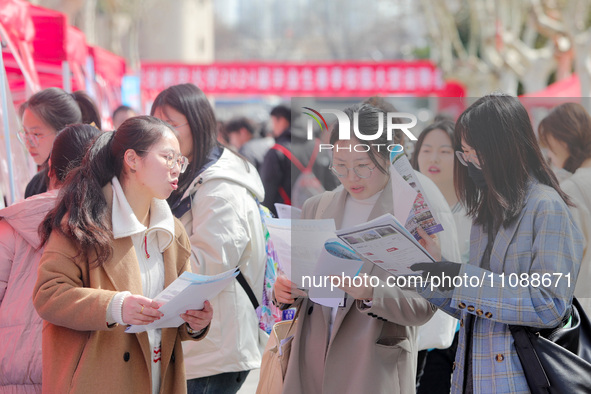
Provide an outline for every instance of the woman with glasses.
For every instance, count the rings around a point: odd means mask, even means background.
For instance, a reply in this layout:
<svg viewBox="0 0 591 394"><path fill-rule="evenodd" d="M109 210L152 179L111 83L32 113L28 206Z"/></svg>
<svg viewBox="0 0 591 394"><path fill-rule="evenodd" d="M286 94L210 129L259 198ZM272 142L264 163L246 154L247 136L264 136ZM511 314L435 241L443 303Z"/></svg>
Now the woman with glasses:
<svg viewBox="0 0 591 394"><path fill-rule="evenodd" d="M420 298L414 290L385 286L388 274L368 261L360 271L380 279L379 287L343 287L347 295L343 306L329 307L314 303L285 276L280 275L275 283L274 292L275 298L282 308L295 307L299 309L298 321L284 383L284 393L410 393L415 391L417 348L417 327L427 322L436 310L430 303ZM354 148L362 143L356 139L339 140L339 128L337 124L331 132L330 141L334 148L331 168L344 187L311 198L304 204L302 218L307 219L334 219L337 229L344 228L363 223L387 213L393 213L393 197L389 171L389 150L379 148L390 144L385 133L371 144L369 150ZM358 113L358 129L362 134L373 135L378 128L378 117L386 114L369 104L361 104L343 110L353 124L354 113ZM422 240L431 254L439 259L441 250L434 240L421 230Z"/></svg>
<svg viewBox="0 0 591 394"><path fill-rule="evenodd" d="M43 323L33 306L31 295L37 278L37 269L43 250L40 246L38 228L48 212L53 209L57 201L59 189L71 169L79 165L88 147L100 133L97 128L87 125L78 124L65 127L55 139L52 151L53 158L50 162L49 174L50 178L49 191L18 203L0 211L0 363L2 370L0 377L0 392L23 393L41 392L42 359L41 336Z"/></svg>
<svg viewBox="0 0 591 394"><path fill-rule="evenodd" d="M443 310L460 319L460 332L451 393L530 393L509 325L543 328L561 327L568 323L570 306L583 252L583 239L568 209L569 201L544 159L537 143L527 111L517 98L501 94L483 96L469 107L458 119L455 130L455 147L459 161L454 170L456 192L473 220L469 265L449 262L415 264L412 268L423 273L423 277L469 278L469 281L448 281L439 285L434 281L418 289L419 293Z"/></svg>
<svg viewBox="0 0 591 394"><path fill-rule="evenodd" d="M59 88L48 88L34 94L20 107L19 111L22 123L22 129L18 133L19 140L24 144L38 167L39 171L31 180L25 189L25 198L47 191L48 182L47 163L52 147L53 142L59 131L68 125L80 123L93 124L100 130L101 126L100 115L92 99L83 91L78 91L71 94Z"/></svg>
<svg viewBox="0 0 591 394"><path fill-rule="evenodd" d="M41 242L45 247L39 266L38 277L33 293L33 303L38 313L46 322L43 331L43 393L103 393L107 392L168 393L184 393L186 389L181 340L204 339L213 313L211 306L206 302L203 310L189 310L179 316L186 322L176 328L150 329L133 335L125 332L126 325L145 325L160 319L159 303L152 300L184 271L190 270L190 244L182 224L174 218L165 200L178 186L178 179L184 164L177 138L169 125L153 117L139 116L125 121L116 132L103 133L99 136L86 155L81 166L73 171L62 188L56 208L51 211L40 226Z"/></svg>
<svg viewBox="0 0 591 394"><path fill-rule="evenodd" d="M191 259L193 271L202 274L213 275L240 267L240 280L235 281L211 301L215 314L208 336L204 341L184 345L188 393L236 393L243 383L250 370L260 367L261 357L259 349L259 319L248 293L261 304L266 262L265 244L258 201L263 201L264 189L257 171L252 165L229 149L223 147L216 141L217 125L213 109L204 93L193 84L183 84L169 87L157 96L151 110L152 115L169 123L174 129L180 144L181 153L189 159L189 164L185 173L179 177L178 189L173 192L168 200L176 217L183 223L191 241Z"/></svg>

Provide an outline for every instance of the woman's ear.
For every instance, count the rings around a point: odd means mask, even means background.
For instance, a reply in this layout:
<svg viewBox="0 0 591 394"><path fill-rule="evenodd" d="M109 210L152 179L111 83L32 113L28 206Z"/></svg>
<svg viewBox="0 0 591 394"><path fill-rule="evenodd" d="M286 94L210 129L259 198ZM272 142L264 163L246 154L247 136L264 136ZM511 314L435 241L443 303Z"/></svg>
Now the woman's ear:
<svg viewBox="0 0 591 394"><path fill-rule="evenodd" d="M132 173L136 172L137 161L139 160L139 156L137 155L136 151L132 149L129 149L125 152L124 157L124 163L129 167L129 171Z"/></svg>
<svg viewBox="0 0 591 394"><path fill-rule="evenodd" d="M57 179L57 175L53 169L51 163L51 157L49 157L48 162L48 177L51 181L52 177L53 179Z"/></svg>

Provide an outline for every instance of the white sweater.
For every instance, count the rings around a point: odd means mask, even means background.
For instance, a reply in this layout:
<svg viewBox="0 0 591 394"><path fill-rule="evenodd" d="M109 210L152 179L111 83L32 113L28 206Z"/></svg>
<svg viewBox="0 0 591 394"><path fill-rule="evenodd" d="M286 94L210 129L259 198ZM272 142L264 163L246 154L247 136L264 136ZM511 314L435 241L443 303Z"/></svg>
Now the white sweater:
<svg viewBox="0 0 591 394"><path fill-rule="evenodd" d="M115 239L127 237L131 237L139 264L142 282L143 296L153 299L164 289L164 262L162 254L170 245L174 237L174 218L166 201L153 198L150 210L149 229L139 222L128 202L117 178L113 177L112 181L113 189L113 207L112 212L113 234ZM160 357L161 329L147 330L152 356L152 390L154 394L158 393L160 388ZM125 324L122 320L122 305L125 298L132 293L126 291L118 293L113 298L107 312L107 322L116 322L120 324Z"/></svg>

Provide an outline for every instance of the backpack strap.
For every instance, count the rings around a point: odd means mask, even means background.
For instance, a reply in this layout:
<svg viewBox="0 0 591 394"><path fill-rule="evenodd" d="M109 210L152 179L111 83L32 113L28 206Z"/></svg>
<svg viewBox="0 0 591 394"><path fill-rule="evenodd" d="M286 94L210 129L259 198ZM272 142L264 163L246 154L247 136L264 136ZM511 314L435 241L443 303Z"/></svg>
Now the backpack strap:
<svg viewBox="0 0 591 394"><path fill-rule="evenodd" d="M241 286L247 294L255 310L259 307L259 304L257 299L251 288L241 271L239 269L239 273L236 279Z"/></svg>
<svg viewBox="0 0 591 394"><path fill-rule="evenodd" d="M284 154L301 172L304 172L306 169L300 161L293 155L291 151L282 145L276 143L270 148L272 149L280 152Z"/></svg>
<svg viewBox="0 0 591 394"><path fill-rule="evenodd" d="M315 146L311 157L305 170L308 172L311 172L319 151L320 140L317 137L315 140Z"/></svg>
<svg viewBox="0 0 591 394"><path fill-rule="evenodd" d="M305 168L303 165L292 153L292 152L285 147L279 144L276 144L270 148L281 152L297 167L300 172L304 173L311 172L316 160L319 150L320 141L317 137L315 140L315 145L314 149L307 166Z"/></svg>
<svg viewBox="0 0 591 394"><path fill-rule="evenodd" d="M291 203L291 199L289 195L285 189L281 186L280 186L278 191L283 201L286 205L292 205Z"/></svg>

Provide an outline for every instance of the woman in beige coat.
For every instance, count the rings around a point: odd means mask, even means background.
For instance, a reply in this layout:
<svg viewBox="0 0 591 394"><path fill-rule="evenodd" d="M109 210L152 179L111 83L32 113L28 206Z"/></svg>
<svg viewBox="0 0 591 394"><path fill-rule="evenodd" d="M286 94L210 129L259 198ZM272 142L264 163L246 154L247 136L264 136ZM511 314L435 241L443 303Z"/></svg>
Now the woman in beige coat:
<svg viewBox="0 0 591 394"><path fill-rule="evenodd" d="M173 217L165 200L177 186L178 176L186 167L187 161L180 153L179 143L170 126L153 117L137 117L126 120L116 132L101 134L84 159L83 165L68 178L60 193L60 200L41 225L42 241L45 246L33 295L34 306L45 322L43 333L43 393L184 393L186 389L181 343L183 339L200 339L205 337L213 312L207 301L202 311L190 310L180 316L187 323L175 328L152 329L136 334L125 333L125 324L146 325L160 318L159 304L152 299L189 267L190 244L182 225Z"/></svg>
<svg viewBox="0 0 591 394"><path fill-rule="evenodd" d="M304 297L285 276L280 276L275 285L275 299L285 307L292 305L300 308L298 322L284 383L284 393L410 393L415 391L416 357L417 359L416 328L429 320L436 309L429 303L420 299L412 289L404 290L386 286L387 273L368 262L364 264L361 271L381 279L378 287L352 287L342 288L347 292L345 306L332 308L317 304ZM369 152L356 152L355 145L361 142L353 138L349 140L338 140L339 130L336 126L331 135L330 143L334 146L332 170L342 182L343 188L311 198L304 204L302 217L309 219L334 219L337 229L362 223L387 213L394 213L388 162L389 151L384 148L391 141L380 139L373 141ZM371 106L364 104L344 110L353 125L353 113L359 112L359 131L365 134L374 134L378 127L378 117L386 114ZM425 246L436 258L440 258L439 246L423 232ZM375 147L379 144L385 144L380 151Z"/></svg>

